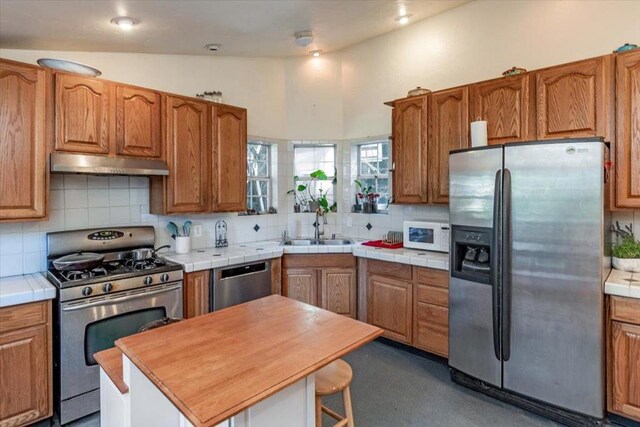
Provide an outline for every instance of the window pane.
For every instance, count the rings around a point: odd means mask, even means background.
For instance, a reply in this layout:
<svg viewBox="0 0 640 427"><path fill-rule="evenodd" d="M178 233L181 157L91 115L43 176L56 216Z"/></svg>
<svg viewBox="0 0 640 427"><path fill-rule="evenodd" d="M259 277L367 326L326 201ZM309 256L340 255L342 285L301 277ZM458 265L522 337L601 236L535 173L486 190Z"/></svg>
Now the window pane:
<svg viewBox="0 0 640 427"><path fill-rule="evenodd" d="M358 151L358 177L365 187L371 187L370 192L381 194L378 200L378 208L386 208L389 196L389 181L388 177L389 171L389 163L390 145L388 141L381 141L360 145Z"/></svg>
<svg viewBox="0 0 640 427"><path fill-rule="evenodd" d="M319 169L323 170L329 177L333 177L335 170L335 146L313 146L309 147L301 146L296 146L294 153L294 165L295 175L300 176L308 176L313 172Z"/></svg>

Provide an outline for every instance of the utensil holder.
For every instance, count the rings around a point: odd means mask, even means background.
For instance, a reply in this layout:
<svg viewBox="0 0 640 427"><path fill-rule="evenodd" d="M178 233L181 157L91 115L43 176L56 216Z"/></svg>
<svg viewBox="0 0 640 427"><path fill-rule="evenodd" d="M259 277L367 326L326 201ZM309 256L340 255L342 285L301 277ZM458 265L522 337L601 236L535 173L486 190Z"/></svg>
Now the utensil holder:
<svg viewBox="0 0 640 427"><path fill-rule="evenodd" d="M190 252L191 245L191 241L190 236L176 236L175 239L175 252L179 254L185 254Z"/></svg>

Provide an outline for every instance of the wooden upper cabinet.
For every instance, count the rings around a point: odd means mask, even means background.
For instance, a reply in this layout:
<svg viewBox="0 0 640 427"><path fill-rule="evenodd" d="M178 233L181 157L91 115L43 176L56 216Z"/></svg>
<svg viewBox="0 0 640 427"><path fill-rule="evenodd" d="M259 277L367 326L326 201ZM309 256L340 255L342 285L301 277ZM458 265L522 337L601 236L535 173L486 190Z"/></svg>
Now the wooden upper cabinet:
<svg viewBox="0 0 640 427"><path fill-rule="evenodd" d="M0 220L20 220L41 219L46 217L47 172L46 109L46 73L44 69L1 59L0 67Z"/></svg>
<svg viewBox="0 0 640 427"><path fill-rule="evenodd" d="M429 96L413 97L395 101L392 116L393 196L397 204L408 203L427 203L428 199L427 174L427 144L428 122L428 108Z"/></svg>
<svg viewBox="0 0 640 427"><path fill-rule="evenodd" d="M489 145L521 141L534 138L535 120L535 111L534 98L532 94L531 74L520 75L492 80L471 85L470 102L470 115L471 121L482 120L487 121L487 139Z"/></svg>
<svg viewBox="0 0 640 427"><path fill-rule="evenodd" d="M213 173L212 182L213 191L212 196L212 210L216 212L237 212L246 210L247 188L247 114L246 109L216 104L212 106L213 140L213 158L212 169Z"/></svg>
<svg viewBox="0 0 640 427"><path fill-rule="evenodd" d="M612 80L612 57L608 55L536 71L537 139L546 139L602 136L606 141L611 141L611 120L613 95Z"/></svg>
<svg viewBox="0 0 640 427"><path fill-rule="evenodd" d="M117 85L116 90L116 155L153 158L161 158L163 154L163 148L161 130L161 96L159 92L121 85Z"/></svg>
<svg viewBox="0 0 640 427"><path fill-rule="evenodd" d="M617 56L616 61L616 128L617 132L616 139L616 206L626 208L640 208L640 49Z"/></svg>
<svg viewBox="0 0 640 427"><path fill-rule="evenodd" d="M209 104L175 96L166 96L166 139L167 161L169 169L169 176L165 178L167 184L165 213L188 213L207 212L209 208L210 180L209 160L210 156L210 133L208 115Z"/></svg>
<svg viewBox="0 0 640 427"><path fill-rule="evenodd" d="M469 147L469 108L468 103L469 95L468 87L461 87L432 93L430 103L430 130L428 140L428 167L429 203L438 203L447 204L449 200L449 151Z"/></svg>
<svg viewBox="0 0 640 427"><path fill-rule="evenodd" d="M112 83L96 79L56 73L55 80L55 150L62 151L95 154L109 154L111 147L112 131L114 113L110 110L113 108L112 93L115 87Z"/></svg>

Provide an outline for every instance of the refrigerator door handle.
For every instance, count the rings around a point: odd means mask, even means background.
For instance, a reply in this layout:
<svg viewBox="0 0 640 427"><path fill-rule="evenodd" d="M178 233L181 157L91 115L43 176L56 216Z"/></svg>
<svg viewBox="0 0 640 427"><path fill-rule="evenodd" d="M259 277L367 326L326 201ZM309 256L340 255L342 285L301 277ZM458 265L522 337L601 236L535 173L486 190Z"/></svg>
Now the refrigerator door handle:
<svg viewBox="0 0 640 427"><path fill-rule="evenodd" d="M502 230L503 234L502 263L502 358L503 362L509 361L510 356L511 315L511 283L512 279L511 264L512 239L511 232L511 173L509 169L505 168L503 182L503 225Z"/></svg>
<svg viewBox="0 0 640 427"><path fill-rule="evenodd" d="M497 170L495 177L494 195L493 206L493 240L491 244L492 248L491 259L492 283L492 308L493 330L493 340L494 352L497 359L501 361L500 336L500 255L500 221L501 217L500 210L500 199L502 183L502 170Z"/></svg>

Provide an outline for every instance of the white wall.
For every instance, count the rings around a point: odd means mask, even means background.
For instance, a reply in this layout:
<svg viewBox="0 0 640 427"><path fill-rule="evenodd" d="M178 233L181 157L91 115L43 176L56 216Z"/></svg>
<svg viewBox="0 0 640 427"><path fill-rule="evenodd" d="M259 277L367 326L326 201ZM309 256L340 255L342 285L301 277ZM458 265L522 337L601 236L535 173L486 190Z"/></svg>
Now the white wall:
<svg viewBox="0 0 640 427"><path fill-rule="evenodd" d="M342 138L343 102L342 98L341 56L339 53L315 57L290 58L284 61L285 67L286 113L284 138L296 140L312 139L317 140L338 140Z"/></svg>
<svg viewBox="0 0 640 427"><path fill-rule="evenodd" d="M418 86L436 90L497 77L505 70L513 66L523 67L530 70L606 54L626 42L640 44L640 1L476 1L396 31L346 49L342 52L343 124L343 139L390 133L390 110L383 102L406 96L407 91Z"/></svg>
<svg viewBox="0 0 640 427"><path fill-rule="evenodd" d="M248 109L248 134L275 137L284 136L285 98L284 65L282 60L263 58L246 58L215 56L162 55L144 54L85 52L39 51L0 49L0 57L31 63L40 58L47 57L66 59L88 64L101 70L105 79L152 88L182 95L191 96L205 91L222 90L225 103L244 107Z"/></svg>

